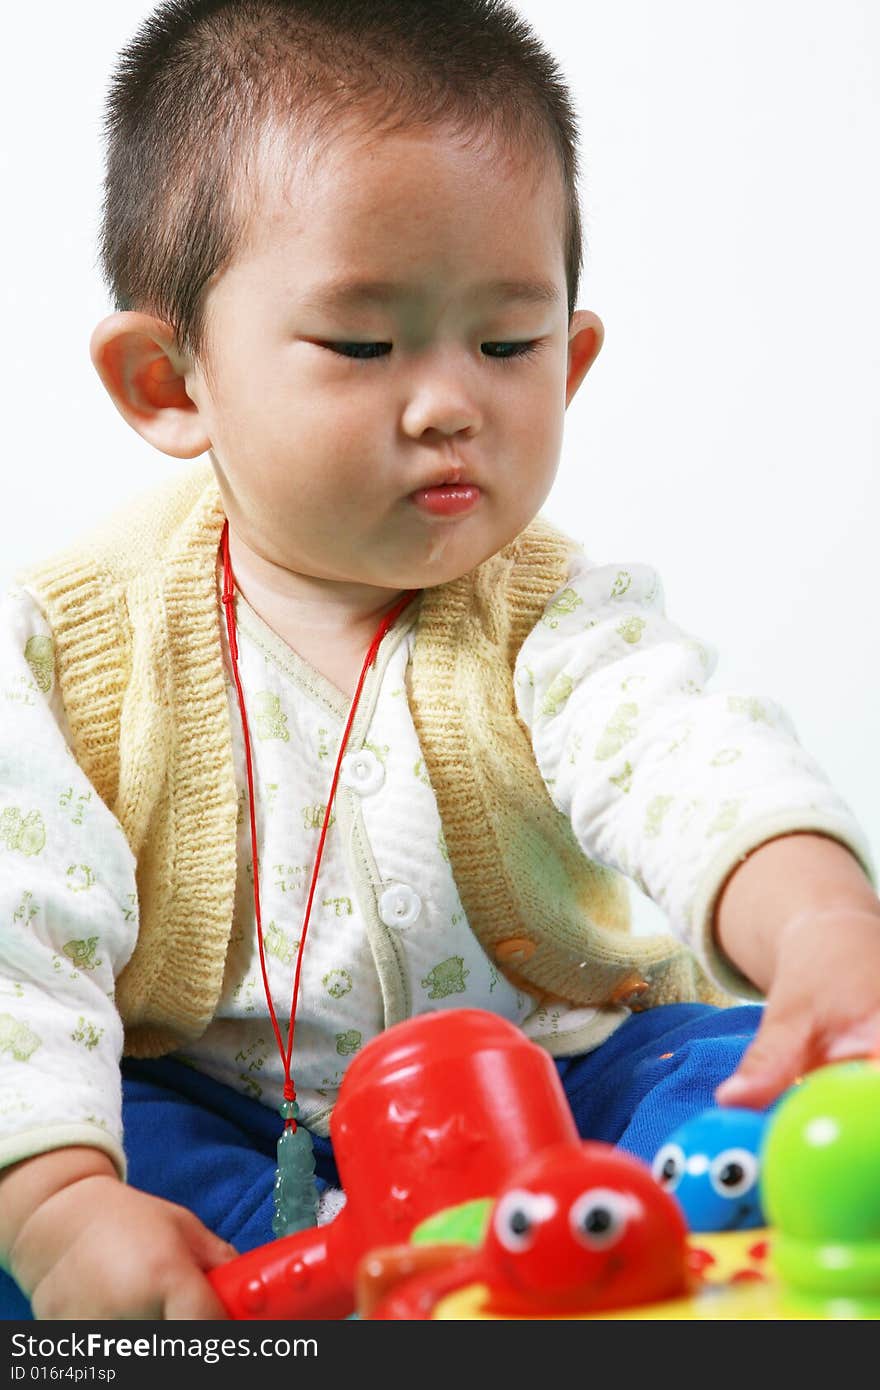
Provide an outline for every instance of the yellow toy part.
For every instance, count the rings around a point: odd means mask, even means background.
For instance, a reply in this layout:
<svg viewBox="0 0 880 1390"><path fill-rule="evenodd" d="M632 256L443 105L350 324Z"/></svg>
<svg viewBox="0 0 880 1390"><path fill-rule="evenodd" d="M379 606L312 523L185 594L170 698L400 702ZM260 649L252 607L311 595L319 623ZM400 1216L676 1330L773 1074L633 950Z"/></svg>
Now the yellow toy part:
<svg viewBox="0 0 880 1390"><path fill-rule="evenodd" d="M806 1300L779 1285L773 1277L770 1232L764 1228L755 1230L693 1235L690 1242L704 1281L692 1296L601 1313L522 1317L509 1320L811 1320L846 1319L861 1315L845 1304ZM433 1310L434 1320L502 1320L495 1314L485 1311L487 1291L484 1285L474 1284L443 1297Z"/></svg>

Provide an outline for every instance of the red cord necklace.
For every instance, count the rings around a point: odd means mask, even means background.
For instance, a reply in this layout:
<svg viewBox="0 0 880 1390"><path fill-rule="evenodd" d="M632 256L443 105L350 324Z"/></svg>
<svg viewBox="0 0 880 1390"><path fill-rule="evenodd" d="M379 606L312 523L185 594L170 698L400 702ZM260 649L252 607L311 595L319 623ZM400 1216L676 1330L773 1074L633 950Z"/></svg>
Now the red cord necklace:
<svg viewBox="0 0 880 1390"><path fill-rule="evenodd" d="M241 718L248 790L255 921L262 977L271 1022L283 1067L284 1101L279 1109L285 1124L278 1145L278 1167L275 1184L274 1235L281 1236L314 1224L318 1197L313 1183L314 1159L309 1132L297 1124L298 1109L291 1068L296 1011L304 947L321 859L343 758L367 672L374 663L383 637L419 591L406 591L380 621L368 649L355 690L340 743L322 823L299 941L285 1047L271 995L266 964L261 914L252 751L243 690L238 665L239 654L234 604L236 587L229 551L229 525L225 520L221 538L223 573L222 597L233 676Z"/></svg>

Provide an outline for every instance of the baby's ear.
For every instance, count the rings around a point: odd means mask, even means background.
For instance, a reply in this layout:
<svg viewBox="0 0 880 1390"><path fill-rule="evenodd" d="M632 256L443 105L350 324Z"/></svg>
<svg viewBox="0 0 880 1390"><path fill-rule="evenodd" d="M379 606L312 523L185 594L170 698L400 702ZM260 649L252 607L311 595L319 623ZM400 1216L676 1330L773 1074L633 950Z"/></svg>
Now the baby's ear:
<svg viewBox="0 0 880 1390"><path fill-rule="evenodd" d="M604 327L597 315L588 310L578 310L573 314L569 328L568 363L566 390L566 406L568 406L600 351L604 338Z"/></svg>
<svg viewBox="0 0 880 1390"><path fill-rule="evenodd" d="M176 458L193 458L207 451L211 444L197 406L187 393L184 375L186 363L176 347L170 327L158 319L139 312L127 311L112 314L97 325L90 339L90 355L98 375L120 414L137 433L161 452Z"/></svg>

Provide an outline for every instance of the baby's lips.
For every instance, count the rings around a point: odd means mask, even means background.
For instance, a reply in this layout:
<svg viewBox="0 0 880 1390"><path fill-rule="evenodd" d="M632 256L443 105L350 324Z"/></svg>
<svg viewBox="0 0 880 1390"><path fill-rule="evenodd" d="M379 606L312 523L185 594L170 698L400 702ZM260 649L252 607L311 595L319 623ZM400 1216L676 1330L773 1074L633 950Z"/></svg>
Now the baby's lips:
<svg viewBox="0 0 880 1390"><path fill-rule="evenodd" d="M419 510L438 516L456 516L461 515L473 509L481 498L480 489L474 485L465 483L438 485L419 489L410 494L411 499Z"/></svg>

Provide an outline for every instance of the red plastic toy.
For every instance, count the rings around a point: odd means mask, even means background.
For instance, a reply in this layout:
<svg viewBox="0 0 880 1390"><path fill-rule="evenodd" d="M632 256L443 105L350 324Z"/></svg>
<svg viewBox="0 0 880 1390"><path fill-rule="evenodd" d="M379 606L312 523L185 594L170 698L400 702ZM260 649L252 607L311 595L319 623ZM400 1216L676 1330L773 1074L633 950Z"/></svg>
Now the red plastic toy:
<svg viewBox="0 0 880 1390"><path fill-rule="evenodd" d="M354 1310L357 1269L364 1255L375 1248L405 1242L415 1226L433 1213L477 1197L493 1197L528 1159L553 1145L579 1146L580 1141L570 1108L552 1058L511 1024L484 1010L459 1009L429 1014L394 1025L368 1044L347 1070L329 1129L347 1205L329 1224L281 1238L214 1269L208 1277L232 1319L344 1319Z"/></svg>
<svg viewBox="0 0 880 1390"><path fill-rule="evenodd" d="M361 1314L375 1320L431 1318L436 1304L456 1289L480 1285L476 1303L484 1315L507 1318L595 1314L687 1296L695 1282L690 1272L686 1219L678 1202L655 1181L647 1164L607 1144L589 1141L546 1148L517 1170L494 1202L480 1249L438 1245L373 1252L360 1270ZM381 1284L396 1267L403 1280L383 1289ZM377 1282L378 1300L371 1301L369 1279ZM406 1260L413 1262L407 1278Z"/></svg>

